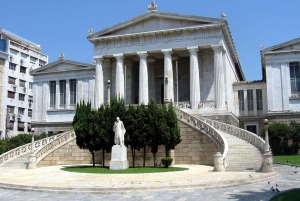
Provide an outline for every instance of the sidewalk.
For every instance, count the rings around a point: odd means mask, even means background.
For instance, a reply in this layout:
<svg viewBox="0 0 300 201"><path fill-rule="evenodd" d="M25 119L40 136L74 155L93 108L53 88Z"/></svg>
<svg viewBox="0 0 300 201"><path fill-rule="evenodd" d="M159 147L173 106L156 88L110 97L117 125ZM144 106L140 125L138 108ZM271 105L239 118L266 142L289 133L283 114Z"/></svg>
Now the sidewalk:
<svg viewBox="0 0 300 201"><path fill-rule="evenodd" d="M276 173L242 172L212 172L213 167L209 166L193 165L178 165L178 167L185 167L190 169L185 171L163 173L133 174L92 174L67 172L60 170L63 166L57 166L43 167L31 170L23 169L8 169L0 168L1 173L0 178L0 188L24 190L46 191L95 192L101 192L101 193L137 191L146 190L162 190L173 189L196 188L215 188L249 184L270 179L279 175Z"/></svg>

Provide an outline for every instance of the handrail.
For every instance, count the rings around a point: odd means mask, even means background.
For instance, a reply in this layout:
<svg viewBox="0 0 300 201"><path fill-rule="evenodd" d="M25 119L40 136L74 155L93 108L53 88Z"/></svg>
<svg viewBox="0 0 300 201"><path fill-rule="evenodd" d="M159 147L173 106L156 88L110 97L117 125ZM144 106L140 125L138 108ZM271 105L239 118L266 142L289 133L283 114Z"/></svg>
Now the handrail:
<svg viewBox="0 0 300 201"><path fill-rule="evenodd" d="M263 153L265 149L265 141L259 136L253 133L237 127L232 125L227 124L217 121L209 119L202 117L198 117L198 118L217 129L234 136L246 141L251 144L255 146L257 148Z"/></svg>
<svg viewBox="0 0 300 201"><path fill-rule="evenodd" d="M225 167L226 169L227 163L228 143L224 136L216 129L209 124L204 121L185 112L176 108L174 108L174 109L179 120L185 123L186 123L206 135L216 143L223 152L222 156L224 168Z"/></svg>
<svg viewBox="0 0 300 201"><path fill-rule="evenodd" d="M57 138L46 145L44 146L36 152L35 153L37 159L36 160L36 164L38 164L41 160L47 156L55 150L68 143L76 138L75 132L72 130L66 132L58 138Z"/></svg>
<svg viewBox="0 0 300 201"><path fill-rule="evenodd" d="M27 143L29 144L26 144L11 150L0 155L0 166L5 163L14 159L15 158L25 154L31 153L31 143ZM70 131L67 132L51 136L34 142L35 146L35 152L37 152L50 143L62 137L70 132Z"/></svg>

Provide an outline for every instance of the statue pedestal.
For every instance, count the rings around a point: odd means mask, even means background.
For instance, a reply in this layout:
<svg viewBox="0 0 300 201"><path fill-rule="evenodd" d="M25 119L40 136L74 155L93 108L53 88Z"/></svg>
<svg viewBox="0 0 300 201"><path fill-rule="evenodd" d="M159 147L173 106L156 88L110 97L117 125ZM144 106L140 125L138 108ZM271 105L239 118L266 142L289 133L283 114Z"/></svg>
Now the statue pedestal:
<svg viewBox="0 0 300 201"><path fill-rule="evenodd" d="M109 169L116 170L121 170L129 168L129 163L127 159L127 150L126 146L115 145L112 147L111 158Z"/></svg>

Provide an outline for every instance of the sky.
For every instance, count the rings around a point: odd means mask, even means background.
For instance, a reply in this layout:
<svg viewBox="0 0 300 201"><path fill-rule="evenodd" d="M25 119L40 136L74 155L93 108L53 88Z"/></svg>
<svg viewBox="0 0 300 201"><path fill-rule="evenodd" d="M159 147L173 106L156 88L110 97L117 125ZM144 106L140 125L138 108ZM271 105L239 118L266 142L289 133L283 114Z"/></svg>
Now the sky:
<svg viewBox="0 0 300 201"><path fill-rule="evenodd" d="M49 62L56 61L60 53L64 53L66 59L75 61L93 63L93 46L87 39L87 32L91 27L94 33L147 12L147 7L153 0L42 0L0 0L0 24L4 29L16 34L33 42L42 46L42 53L49 55ZM263 43L265 48L269 47L300 37L300 31L299 27L300 21L300 0L155 0L159 11L192 15L215 18L220 18L220 12L224 12L226 16L244 73L247 80L258 80L262 79L260 53L260 47Z"/></svg>

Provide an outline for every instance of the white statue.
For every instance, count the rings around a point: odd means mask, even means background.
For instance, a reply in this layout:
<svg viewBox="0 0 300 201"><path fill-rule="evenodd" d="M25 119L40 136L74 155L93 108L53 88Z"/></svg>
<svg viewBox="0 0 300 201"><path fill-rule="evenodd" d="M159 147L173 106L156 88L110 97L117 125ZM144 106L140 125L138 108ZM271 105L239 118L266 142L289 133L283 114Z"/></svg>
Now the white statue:
<svg viewBox="0 0 300 201"><path fill-rule="evenodd" d="M117 120L114 125L113 130L115 132L115 136L114 141L116 145L119 145L124 146L124 136L126 131L123 123L119 118L118 116L116 119Z"/></svg>

